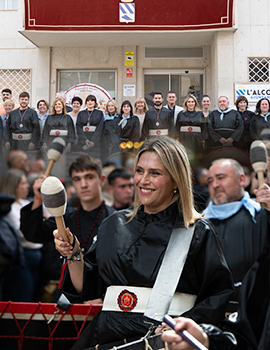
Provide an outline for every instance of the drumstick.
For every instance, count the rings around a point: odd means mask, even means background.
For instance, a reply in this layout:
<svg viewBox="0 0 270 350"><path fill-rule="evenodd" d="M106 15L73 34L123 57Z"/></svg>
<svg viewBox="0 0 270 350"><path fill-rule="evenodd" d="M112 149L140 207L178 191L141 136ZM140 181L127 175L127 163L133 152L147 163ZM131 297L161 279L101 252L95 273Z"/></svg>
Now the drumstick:
<svg viewBox="0 0 270 350"><path fill-rule="evenodd" d="M250 160L253 168L256 173L257 173L259 186L261 186L264 182L264 173L267 168L267 153L265 145L262 141L258 140L252 142L250 149ZM265 203L261 203L261 207L265 208L266 207Z"/></svg>
<svg viewBox="0 0 270 350"><path fill-rule="evenodd" d="M270 130L269 128L265 128L261 131L260 135L260 139L265 143L263 144L267 144L270 140Z"/></svg>
<svg viewBox="0 0 270 350"><path fill-rule="evenodd" d="M66 144L65 140L64 139L60 137L56 137L52 142L48 151L47 154L49 161L49 162L46 169L45 174L46 177L50 175L52 168L55 162L58 161L62 154L65 148Z"/></svg>
<svg viewBox="0 0 270 350"><path fill-rule="evenodd" d="M207 348L186 330L182 330L178 331L174 331L179 335L195 349L200 350L208 350ZM173 329L175 330L176 323L173 318L166 314L164 317L163 321Z"/></svg>
<svg viewBox="0 0 270 350"><path fill-rule="evenodd" d="M43 181L41 188L41 192L42 200L45 206L51 215L55 217L56 222L59 234L60 234L64 241L69 242L69 240L66 233L66 229L65 224L63 218L64 213L65 215L66 205L66 192L64 186L58 178L53 176L49 176Z"/></svg>

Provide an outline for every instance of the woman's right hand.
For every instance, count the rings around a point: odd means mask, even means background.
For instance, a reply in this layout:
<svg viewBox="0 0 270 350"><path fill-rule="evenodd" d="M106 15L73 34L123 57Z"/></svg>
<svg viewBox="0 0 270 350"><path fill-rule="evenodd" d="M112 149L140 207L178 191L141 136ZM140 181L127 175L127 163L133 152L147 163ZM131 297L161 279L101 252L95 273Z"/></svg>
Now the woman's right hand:
<svg viewBox="0 0 270 350"><path fill-rule="evenodd" d="M185 329L199 341L207 348L209 347L209 340L207 335L197 323L190 319L182 317L178 317L180 318L175 319L176 323L175 330L178 331ZM194 348L188 343L179 335L173 330L169 330L162 333L161 339L165 342L167 342L170 350L193 350Z"/></svg>

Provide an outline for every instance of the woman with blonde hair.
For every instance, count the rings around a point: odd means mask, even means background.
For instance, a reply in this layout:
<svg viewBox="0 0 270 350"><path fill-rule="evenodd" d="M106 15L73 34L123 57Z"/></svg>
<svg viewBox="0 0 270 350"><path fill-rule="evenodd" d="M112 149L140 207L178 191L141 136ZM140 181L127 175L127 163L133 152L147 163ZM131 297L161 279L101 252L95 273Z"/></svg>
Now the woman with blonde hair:
<svg viewBox="0 0 270 350"><path fill-rule="evenodd" d="M105 109L104 121L102 138L103 142L102 155L104 162L106 162L106 160L110 155L120 151L120 130L118 126L120 121L119 114L119 108L116 101L112 99L107 102Z"/></svg>
<svg viewBox="0 0 270 350"><path fill-rule="evenodd" d="M183 106L184 110L178 114L176 123L175 127L176 131L176 137L184 146L192 151L201 158L203 158L202 148L204 150L204 140L207 139L207 127L204 120L204 116L200 109L199 103L194 95L189 94L184 101Z"/></svg>
<svg viewBox="0 0 270 350"><path fill-rule="evenodd" d="M18 263L18 262L12 266L7 277L5 277L5 292L6 300L10 300L18 302L29 302L36 301L39 282L40 266L42 255L42 244L33 243L26 240L20 228L20 212L21 208L30 202L27 198L29 190L29 185L23 171L16 169L9 169L2 175L0 186L0 192L15 196L15 201L12 203L10 212L5 216L15 229L22 246L25 263L25 267Z"/></svg>
<svg viewBox="0 0 270 350"><path fill-rule="evenodd" d="M145 116L145 114L148 109L148 107L144 98L140 97L135 100L134 107L134 115L135 115L139 118L140 124L140 136L141 134L142 128Z"/></svg>
<svg viewBox="0 0 270 350"><path fill-rule="evenodd" d="M222 320L227 303L232 291L232 279L215 232L210 223L206 220L194 209L193 202L190 165L184 148L180 143L164 136L158 136L145 141L137 156L134 179L136 194L133 210L123 210L113 214L103 222L99 229L96 250L86 255L86 261L84 262L78 242L67 229L69 242L63 242L58 232L54 232L56 248L62 255L68 257L68 273L63 285L63 292L72 300L83 301L99 297L104 299L103 309L93 322L88 341L87 330L73 349L82 349L92 346L120 341L126 338L139 338L146 334L149 324L145 323L143 318L148 299L157 278L164 256L170 250L171 236L178 237L177 242L179 249L185 256L182 273L177 262L170 260L170 270L173 265L178 267L180 273L170 282L176 286L173 302L176 297L183 307L178 306L170 314L189 317L199 322L211 321L217 324ZM183 243L189 236L188 245ZM156 300L157 308L161 301Z"/></svg>
<svg viewBox="0 0 270 350"><path fill-rule="evenodd" d="M65 105L63 100L59 98L56 98L53 103L52 107L52 111L45 121L45 123L42 135L43 145L48 148L55 137L62 137L66 142L66 152L69 152L71 148L71 144L73 144L75 139L75 130L73 122L71 117L67 114Z"/></svg>

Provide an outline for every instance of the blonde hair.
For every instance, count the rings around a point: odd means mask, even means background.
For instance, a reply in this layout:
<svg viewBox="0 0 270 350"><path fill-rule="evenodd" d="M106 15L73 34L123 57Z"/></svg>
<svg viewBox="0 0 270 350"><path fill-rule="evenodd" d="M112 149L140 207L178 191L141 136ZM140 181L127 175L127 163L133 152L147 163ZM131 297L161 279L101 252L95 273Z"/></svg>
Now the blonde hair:
<svg viewBox="0 0 270 350"><path fill-rule="evenodd" d="M60 98L56 98L53 102L52 106L52 110L50 114L50 115L54 115L57 114L55 110L55 106L56 102L60 101L62 105L62 112L65 116L67 114L66 107L64 101Z"/></svg>
<svg viewBox="0 0 270 350"><path fill-rule="evenodd" d="M144 103L144 107L143 110L145 114L148 109L148 107L144 98L140 97L142 98L138 98L135 100L134 107L134 114L137 113L138 113L137 105L139 101L140 102Z"/></svg>
<svg viewBox="0 0 270 350"><path fill-rule="evenodd" d="M15 107L15 103L10 99L6 99L8 100L4 101L3 106L5 106L9 104L14 108Z"/></svg>
<svg viewBox="0 0 270 350"><path fill-rule="evenodd" d="M1 193L5 193L11 195L15 195L13 196L17 197L17 190L19 185L21 181L23 176L25 176L24 172L22 170L16 169L8 169L3 175L1 179L0 187L0 191Z"/></svg>
<svg viewBox="0 0 270 350"><path fill-rule="evenodd" d="M110 101L114 106L115 108L115 113L118 114L119 114L119 109L118 105L116 101L112 99L110 99L107 103L105 109L105 114L109 114L108 109L108 105Z"/></svg>
<svg viewBox="0 0 270 350"><path fill-rule="evenodd" d="M183 105L183 109L184 107L183 113L187 112L188 108L187 107L187 102L191 97L195 102L195 111L198 112L200 111L200 106L195 96L191 94L189 94L185 99Z"/></svg>
<svg viewBox="0 0 270 350"><path fill-rule="evenodd" d="M179 213L183 214L184 223L187 228L202 216L195 210L194 206L191 176L191 168L184 146L178 142L166 136L160 136L158 137L152 137L146 140L138 152L136 159L135 168L141 156L144 152L154 152L158 157L160 162L169 173L173 181L177 184L177 189L172 198L171 204L176 202L178 207ZM132 217L129 221L134 218L140 205L139 198L135 190L134 207L133 212L128 216Z"/></svg>

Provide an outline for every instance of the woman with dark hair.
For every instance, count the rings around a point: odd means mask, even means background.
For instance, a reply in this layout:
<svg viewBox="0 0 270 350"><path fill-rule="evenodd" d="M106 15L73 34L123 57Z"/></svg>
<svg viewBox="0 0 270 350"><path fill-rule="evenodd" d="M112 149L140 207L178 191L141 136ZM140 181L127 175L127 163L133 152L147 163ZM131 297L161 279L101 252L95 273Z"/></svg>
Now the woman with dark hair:
<svg viewBox="0 0 270 350"><path fill-rule="evenodd" d="M184 110L178 113L175 127L176 137L183 145L195 153L198 157L203 158L204 141L207 137L207 127L204 118L203 114L200 110L200 107L197 100L195 96L190 94L186 98L183 104Z"/></svg>
<svg viewBox="0 0 270 350"><path fill-rule="evenodd" d="M69 114L73 120L75 132L75 140L73 145L72 146L72 151L74 151L78 150L78 137L76 127L77 117L83 103L82 99L78 96L74 96L71 101L71 104L72 110Z"/></svg>
<svg viewBox="0 0 270 350"><path fill-rule="evenodd" d="M72 119L71 119L70 115L67 114L65 105L62 99L58 98L54 100L52 107L52 112L47 118L45 122L44 129L42 135L43 143L48 148L55 137L61 137L65 140L66 144L66 152L69 152L71 148L71 144L73 144L75 139L75 131Z"/></svg>
<svg viewBox="0 0 270 350"><path fill-rule="evenodd" d="M43 99L37 102L37 106L38 112L37 112L41 127L41 133L44 128L45 122L49 114L49 105L47 101Z"/></svg>
<svg viewBox="0 0 270 350"><path fill-rule="evenodd" d="M250 122L254 115L254 112L248 110L248 101L246 97L244 96L240 96L236 99L235 104L236 108L240 115L241 115L244 127L244 132L243 130L242 136L239 142L238 143L238 147L243 150L247 152L249 152L250 145L252 140L251 141L250 133L249 128L250 130Z"/></svg>
<svg viewBox="0 0 270 350"><path fill-rule="evenodd" d="M270 101L266 98L261 98L256 105L255 114L253 117L250 122L250 133L251 141L256 140L262 139L262 133L264 129L266 129L270 128Z"/></svg>
<svg viewBox="0 0 270 350"><path fill-rule="evenodd" d="M90 155L99 158L101 157L101 140L103 128L103 115L102 111L97 109L98 104L95 95L88 95L85 101L86 109L82 111L80 111L77 117L76 127L79 140L79 146L82 148L80 149L86 151Z"/></svg>
<svg viewBox="0 0 270 350"><path fill-rule="evenodd" d="M179 240L173 244L178 254L186 256L182 272L175 259L169 259L169 271L176 265L178 273L170 276L170 282L165 289L170 289L171 283L176 286L170 294L174 295L172 305L178 300L174 310L170 309L170 314L190 317L198 322L211 322L217 324L223 319L225 308L232 291L232 279L213 227L194 209L192 190L190 165L184 147L176 141L164 136L147 139L137 154L134 180L135 196L133 209L122 210L113 214L103 222L99 228L96 245L87 253L85 263L77 240L67 229L68 243L63 241L57 231L54 232L56 249L68 259L68 269L62 289L71 301L80 301L99 298L104 299L103 309L91 324L91 330L87 329L72 350L84 349L97 344L113 343L108 349L113 347L115 342L131 338L139 338L145 335L149 327L143 317L149 296L157 278L164 256L171 252L172 240L176 232ZM152 298L157 307L163 302ZM152 319L155 326L160 323ZM171 300L165 303L169 307Z"/></svg>
<svg viewBox="0 0 270 350"><path fill-rule="evenodd" d="M133 115L133 108L131 102L127 100L126 100L122 103L119 116L120 118L120 122L119 120L118 126L120 130L120 138L121 142L126 142L130 141L134 143L135 142L139 142L140 136L140 124L139 120L137 116Z"/></svg>

